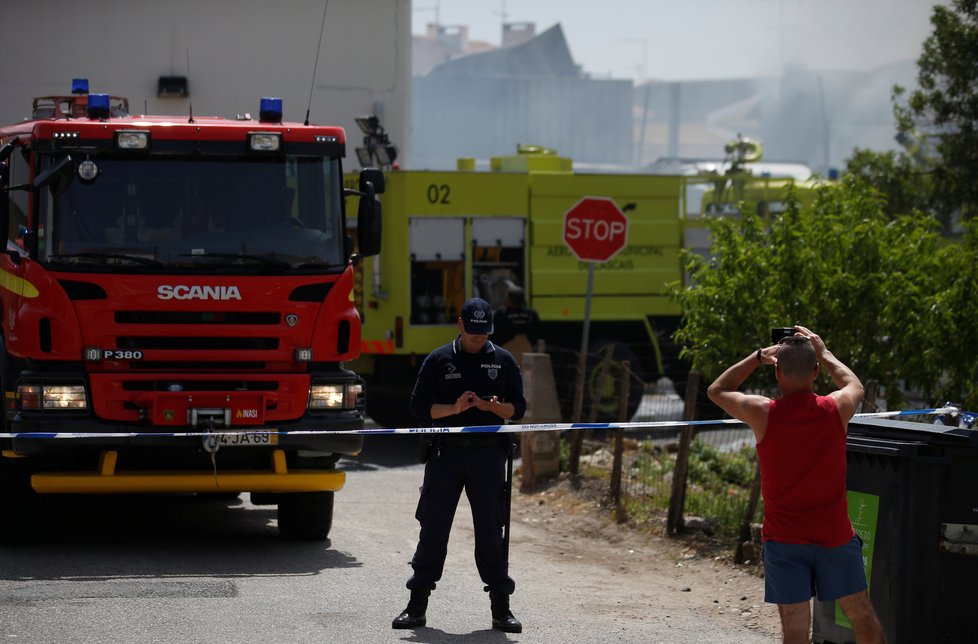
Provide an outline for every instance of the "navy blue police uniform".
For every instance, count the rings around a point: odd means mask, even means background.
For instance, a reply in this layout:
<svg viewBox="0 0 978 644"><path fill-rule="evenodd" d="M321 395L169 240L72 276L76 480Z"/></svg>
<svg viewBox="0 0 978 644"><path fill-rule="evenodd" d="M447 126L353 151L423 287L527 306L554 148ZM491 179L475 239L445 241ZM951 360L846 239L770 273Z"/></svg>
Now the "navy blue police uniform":
<svg viewBox="0 0 978 644"><path fill-rule="evenodd" d="M418 546L411 563L414 573L405 585L412 590L432 590L442 575L452 523L463 488L471 506L475 537L475 561L481 578L489 590L504 595L512 594L516 585L508 574L503 535L506 484L505 475L508 452L512 445L511 434L465 432L436 435L429 449L416 517L421 527ZM520 370L513 354L488 340L480 352L470 353L463 350L460 337L432 351L423 362L411 396L410 407L413 414L422 421L431 422L431 405L437 403L453 404L467 390L483 397L497 396L499 400L513 404L515 411L510 420L522 419L526 409ZM436 424L445 427L499 425L503 422L498 415L472 407L461 413L437 419Z"/></svg>

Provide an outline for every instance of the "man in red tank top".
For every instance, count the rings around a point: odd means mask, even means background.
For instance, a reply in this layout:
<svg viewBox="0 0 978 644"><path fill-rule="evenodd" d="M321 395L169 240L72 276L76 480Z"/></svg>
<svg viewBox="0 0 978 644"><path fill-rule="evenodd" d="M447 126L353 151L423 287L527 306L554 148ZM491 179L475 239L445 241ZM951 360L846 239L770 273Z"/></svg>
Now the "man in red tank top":
<svg viewBox="0 0 978 644"><path fill-rule="evenodd" d="M765 601L778 604L785 643L809 643L812 596L824 601L837 600L852 624L857 642L886 642L883 629L868 598L859 537L855 535L847 511L846 488L846 429L863 396L863 387L857 376L828 350L819 336L803 326L794 326L795 334L772 346L761 348L726 370L707 390L711 400L733 417L749 425L755 434L760 465L764 514L762 531L765 572ZM761 365L774 365L781 396L777 400L737 391L747 378ZM814 393L814 381L824 368L838 389L825 397Z"/></svg>

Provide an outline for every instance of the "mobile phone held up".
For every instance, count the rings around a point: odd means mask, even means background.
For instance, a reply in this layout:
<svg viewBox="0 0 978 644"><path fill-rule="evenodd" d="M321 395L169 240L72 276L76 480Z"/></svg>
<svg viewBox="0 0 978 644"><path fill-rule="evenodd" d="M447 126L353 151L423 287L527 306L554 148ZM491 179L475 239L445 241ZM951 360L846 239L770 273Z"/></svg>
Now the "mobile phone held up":
<svg viewBox="0 0 978 644"><path fill-rule="evenodd" d="M771 340L772 344L778 344L782 340L795 334L795 329L792 327L776 327L771 329Z"/></svg>

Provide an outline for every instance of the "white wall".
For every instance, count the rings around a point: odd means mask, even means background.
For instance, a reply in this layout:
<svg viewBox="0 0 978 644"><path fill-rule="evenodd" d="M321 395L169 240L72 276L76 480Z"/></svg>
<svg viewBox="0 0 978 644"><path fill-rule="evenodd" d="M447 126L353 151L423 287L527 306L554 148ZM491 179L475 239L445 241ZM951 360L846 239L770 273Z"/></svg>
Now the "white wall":
<svg viewBox="0 0 978 644"><path fill-rule="evenodd" d="M28 117L33 96L69 93L72 77L88 77L93 92L128 96L133 114L188 114L191 103L194 115L232 116L249 112L256 118L261 96L283 97L286 120L304 121L312 90L310 122L346 127L348 144L347 169L357 165L353 149L363 141L353 118L375 112L405 159L409 126L411 22L411 0L329 0L324 37L313 85L313 74L323 17L324 0L4 0L2 13L3 35L0 39L0 123L7 124ZM157 78L172 75L189 77L190 99L157 98Z"/></svg>

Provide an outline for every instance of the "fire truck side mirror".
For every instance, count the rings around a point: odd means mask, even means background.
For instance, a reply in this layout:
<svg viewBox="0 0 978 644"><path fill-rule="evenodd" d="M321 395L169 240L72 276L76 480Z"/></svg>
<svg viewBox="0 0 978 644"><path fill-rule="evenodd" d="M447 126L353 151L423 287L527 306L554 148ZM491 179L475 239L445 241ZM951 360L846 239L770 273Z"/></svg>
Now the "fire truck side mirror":
<svg viewBox="0 0 978 644"><path fill-rule="evenodd" d="M70 173L74 172L74 166L70 154L66 156L36 176L32 185L35 190L40 190L66 178L70 178Z"/></svg>
<svg viewBox="0 0 978 644"><path fill-rule="evenodd" d="M0 147L0 162L4 162L10 157L12 153L15 148L19 143L19 137L15 137Z"/></svg>
<svg viewBox="0 0 978 644"><path fill-rule="evenodd" d="M0 148L0 232L6 233L9 240L10 236L9 230L10 212L9 194L10 167L7 161L17 141L16 138L1 147Z"/></svg>
<svg viewBox="0 0 978 644"><path fill-rule="evenodd" d="M385 185L386 183L384 173L380 169L372 168L366 168L360 171L359 180L359 190L362 194L367 192L367 183L371 184L374 194L383 194L385 191Z"/></svg>
<svg viewBox="0 0 978 644"><path fill-rule="evenodd" d="M357 243L360 256L365 257L379 254L381 247L381 235L382 209L380 201L376 199L374 186L368 181L359 199L357 229L358 237Z"/></svg>
<svg viewBox="0 0 978 644"><path fill-rule="evenodd" d="M9 179L9 169L6 163L0 162L0 232L6 232L9 240L9 229L10 209L9 204L9 193L6 189Z"/></svg>
<svg viewBox="0 0 978 644"><path fill-rule="evenodd" d="M9 184L10 172L9 164L7 162L13 151L17 146L19 142L19 137L15 137L0 147L0 190L7 188Z"/></svg>

